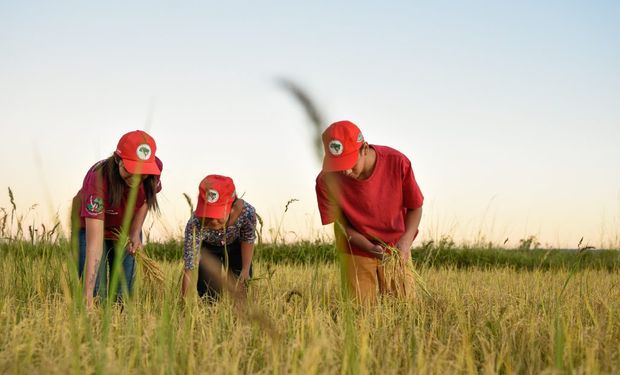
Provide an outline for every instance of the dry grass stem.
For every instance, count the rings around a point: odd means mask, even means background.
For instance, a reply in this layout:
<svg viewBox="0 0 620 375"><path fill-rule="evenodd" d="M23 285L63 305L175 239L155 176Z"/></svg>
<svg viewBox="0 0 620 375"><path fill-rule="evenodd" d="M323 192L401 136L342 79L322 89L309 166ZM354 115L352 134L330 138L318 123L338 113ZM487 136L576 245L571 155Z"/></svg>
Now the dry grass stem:
<svg viewBox="0 0 620 375"><path fill-rule="evenodd" d="M416 270L410 257L406 262L401 257L399 249L382 241L378 240L382 246L387 250L383 262L384 271L387 285L393 289L396 295L401 297L410 298L415 296L414 286L418 286L427 297L433 298L424 280Z"/></svg>
<svg viewBox="0 0 620 375"><path fill-rule="evenodd" d="M141 250L136 251L134 255L135 259L138 264L139 268L144 276L146 281L152 283L156 285L163 285L165 278L164 273L156 261L149 257L146 253L144 249L139 249ZM130 239L122 235L121 231L117 230L112 231L117 237L119 241L124 240L123 244L122 249L124 249L131 243Z"/></svg>

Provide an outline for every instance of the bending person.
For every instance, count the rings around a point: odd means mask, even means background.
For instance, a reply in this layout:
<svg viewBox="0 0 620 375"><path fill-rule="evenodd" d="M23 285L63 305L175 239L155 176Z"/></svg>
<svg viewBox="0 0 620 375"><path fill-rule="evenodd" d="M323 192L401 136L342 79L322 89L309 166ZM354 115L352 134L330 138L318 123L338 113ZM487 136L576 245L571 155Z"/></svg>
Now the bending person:
<svg viewBox="0 0 620 375"><path fill-rule="evenodd" d="M163 163L155 156L156 144L153 138L144 131L136 130L123 135L119 141L115 152L108 158L100 161L90 168L83 181L83 185L73 200L72 215L73 227L76 231L79 250L79 276L84 279L83 295L87 306L92 306L94 295L108 296L108 274L110 280L117 278L123 282L118 284L117 300L121 297L123 289L131 291L133 283L135 260L133 255L142 247L141 233L143 224L148 211L158 211L157 193L161 190L160 176ZM127 226L128 241L126 246L119 245L123 250L119 255L115 250L124 222ZM121 267L122 274L115 274L114 267L117 255L122 256ZM134 200L130 207L130 200Z"/></svg>
<svg viewBox="0 0 620 375"><path fill-rule="evenodd" d="M422 214L423 196L415 179L411 163L407 157L400 152L387 146L371 145L366 142L359 128L350 121L340 121L330 125L322 135L325 152L322 170L316 180L316 191L321 220L324 225L335 222L336 246L342 252L349 286L359 300L372 303L380 293L395 293L395 284L387 282L383 260L386 254L385 244L395 246L402 260L403 275L410 273L411 251L412 244L417 234ZM412 275L402 280L405 290L413 292Z"/></svg>
<svg viewBox="0 0 620 375"><path fill-rule="evenodd" d="M218 175L208 175L200 183L197 207L186 225L184 243L184 257L185 269L182 282L182 295L185 296L190 283L192 271L198 263L198 270L197 291L199 296L213 300L218 298L228 277L232 277L238 285L244 285L252 277L252 262L256 232L256 213L254 207L247 202L237 197L233 180L229 177Z"/></svg>

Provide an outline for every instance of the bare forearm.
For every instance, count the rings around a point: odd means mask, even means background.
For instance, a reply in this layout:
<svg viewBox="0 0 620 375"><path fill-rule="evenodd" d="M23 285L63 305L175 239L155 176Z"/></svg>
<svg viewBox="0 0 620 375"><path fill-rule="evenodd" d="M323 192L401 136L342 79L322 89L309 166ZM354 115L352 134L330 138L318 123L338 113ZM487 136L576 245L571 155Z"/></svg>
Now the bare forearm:
<svg viewBox="0 0 620 375"><path fill-rule="evenodd" d="M192 271L190 270L184 270L182 277L182 281L181 294L184 297L186 294L190 284Z"/></svg>
<svg viewBox="0 0 620 375"><path fill-rule="evenodd" d="M85 251L86 255L84 274L84 287L83 294L88 305L92 302L94 288L96 283L97 275L103 251L104 231L104 225L103 221L94 219L86 219L86 247Z"/></svg>
<svg viewBox="0 0 620 375"><path fill-rule="evenodd" d="M398 241L399 245L398 247L402 250L406 250L410 249L414 239L418 231L419 225L421 221L422 213L422 207L417 208L408 210L405 219L405 231L400 240Z"/></svg>
<svg viewBox="0 0 620 375"><path fill-rule="evenodd" d="M146 216L148 212L148 207L145 202L136 212L132 220L129 232L129 236L138 236L142 229Z"/></svg>
<svg viewBox="0 0 620 375"><path fill-rule="evenodd" d="M346 231L350 242L355 247L365 251L370 251L376 246L359 232L349 227Z"/></svg>
<svg viewBox="0 0 620 375"><path fill-rule="evenodd" d="M377 257L381 258L383 251L380 245L376 244L372 242L361 233L356 230L345 221L341 222L334 225L339 225L344 230L348 243L356 248L369 253Z"/></svg>
<svg viewBox="0 0 620 375"><path fill-rule="evenodd" d="M242 266L242 270L245 271L249 272L253 257L254 248L254 244L252 243L241 242L241 246Z"/></svg>
<svg viewBox="0 0 620 375"><path fill-rule="evenodd" d="M137 210L132 220L128 235L129 241L128 245L127 250L130 255L135 255L136 251L140 250L143 247L142 242L141 234L142 228L148 209L146 202Z"/></svg>
<svg viewBox="0 0 620 375"><path fill-rule="evenodd" d="M88 299L92 298L93 293L96 282L97 275L100 263L103 250L103 245L101 242L97 244L89 244L87 241L86 250L86 258L84 276L85 283L84 288L84 296Z"/></svg>

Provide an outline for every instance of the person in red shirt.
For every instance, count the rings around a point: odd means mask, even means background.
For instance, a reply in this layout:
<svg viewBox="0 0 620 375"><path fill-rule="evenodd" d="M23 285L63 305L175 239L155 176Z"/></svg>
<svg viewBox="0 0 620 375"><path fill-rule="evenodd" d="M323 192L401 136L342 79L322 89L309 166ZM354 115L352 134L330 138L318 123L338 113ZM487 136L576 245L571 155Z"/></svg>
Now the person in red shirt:
<svg viewBox="0 0 620 375"><path fill-rule="evenodd" d="M332 124L323 132L322 139L325 151L322 170L316 179L316 191L321 220L323 225L335 222L336 245L344 254L344 264L349 285L359 300L369 302L375 300L379 292L390 292L393 286L386 284L382 261L386 251L384 243L398 248L404 266L411 261L410 249L417 234L422 214L423 196L417 183L409 159L399 151L386 146L371 145L366 142L359 128L351 121L340 121Z"/></svg>
<svg viewBox="0 0 620 375"><path fill-rule="evenodd" d="M74 198L72 207L74 235L77 236L79 251L79 276L84 278L84 298L87 306L91 306L95 295L107 296L108 284L108 267L111 281L116 257L121 254L122 274L119 279L117 300L121 298L123 289L132 290L135 260L133 255L142 248L141 236L143 223L149 210L158 210L157 194L161 189L160 175L163 167L161 160L155 156L156 146L154 139L144 131L137 130L124 134L119 141L115 152L108 158L100 161L91 167L84 178L82 187ZM128 238L127 245L119 255L115 249L118 237L125 225Z"/></svg>

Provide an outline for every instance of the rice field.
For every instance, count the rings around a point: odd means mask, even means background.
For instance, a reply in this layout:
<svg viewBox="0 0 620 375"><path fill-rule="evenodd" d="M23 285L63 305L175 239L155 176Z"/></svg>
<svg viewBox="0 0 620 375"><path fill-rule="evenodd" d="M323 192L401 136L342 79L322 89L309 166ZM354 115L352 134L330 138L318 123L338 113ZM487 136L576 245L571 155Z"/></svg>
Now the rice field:
<svg viewBox="0 0 620 375"><path fill-rule="evenodd" d="M134 296L122 305L101 303L90 313L84 309L72 259L65 252L41 243L38 256L27 255L28 246L15 242L2 245L0 269L0 373L97 373L152 374L186 373L233 374L239 373L280 374L369 374L382 373L451 374L469 373L500 374L620 373L620 275L614 271L593 269L519 270L508 267L460 269L438 266L416 268L431 293L430 297L418 290L417 298L409 302L386 298L373 307L361 307L342 296L338 263L275 264L264 260L255 262L255 272L245 302L226 298L215 304L199 301L191 295L185 302L180 297L181 260L156 261L164 273L164 283L160 285L138 272Z"/></svg>

